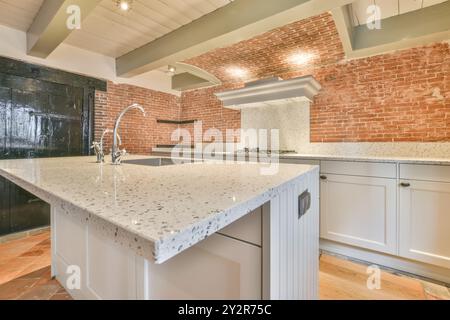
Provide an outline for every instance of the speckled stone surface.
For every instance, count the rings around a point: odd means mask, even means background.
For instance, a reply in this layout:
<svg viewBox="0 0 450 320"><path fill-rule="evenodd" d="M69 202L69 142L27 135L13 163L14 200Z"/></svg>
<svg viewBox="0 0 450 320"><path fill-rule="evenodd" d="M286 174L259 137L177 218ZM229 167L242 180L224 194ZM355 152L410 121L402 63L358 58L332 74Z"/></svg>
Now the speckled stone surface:
<svg viewBox="0 0 450 320"><path fill-rule="evenodd" d="M444 165L450 165L450 158L437 158L407 157L385 156L350 156L344 155L310 154L286 154L279 157L283 159L316 160L346 161L365 162L380 162L412 164Z"/></svg>
<svg viewBox="0 0 450 320"><path fill-rule="evenodd" d="M346 161L367 162L377 162L400 163L439 165L450 165L450 157L435 157L431 155L427 157L423 156L404 156L382 155L347 154L342 154L337 152L335 153L300 153L282 154L278 156L281 159L316 160ZM170 154L173 149L167 148L153 148L154 154ZM216 152L216 154L225 156L230 153L222 152ZM258 158L256 153L250 153L254 158ZM196 154L196 158L202 155L200 154Z"/></svg>
<svg viewBox="0 0 450 320"><path fill-rule="evenodd" d="M69 214L78 214L81 219L90 219L96 221L97 228L102 228L108 233L120 238L120 242L129 247L135 242L135 248L141 256L148 256L150 249L157 264L163 262L228 225L277 196L278 191L299 179L308 172L320 169L316 166L280 164L276 175L261 175L261 168L267 168L269 164L239 163L192 163L172 166L154 167L131 164L116 166L109 164L97 164L94 157L11 160L0 160L0 174L32 193ZM128 159L142 159L147 157L129 155Z"/></svg>

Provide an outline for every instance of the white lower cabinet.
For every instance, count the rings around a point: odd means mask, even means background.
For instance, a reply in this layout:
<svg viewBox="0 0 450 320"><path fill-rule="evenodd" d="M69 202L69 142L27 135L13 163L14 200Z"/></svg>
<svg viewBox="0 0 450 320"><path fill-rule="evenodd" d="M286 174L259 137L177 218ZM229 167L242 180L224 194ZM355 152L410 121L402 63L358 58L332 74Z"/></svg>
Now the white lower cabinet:
<svg viewBox="0 0 450 320"><path fill-rule="evenodd" d="M321 177L321 238L391 254L396 254L396 230L397 226L396 201L396 179L327 174Z"/></svg>
<svg viewBox="0 0 450 320"><path fill-rule="evenodd" d="M444 182L421 181L417 180L402 180L402 185L399 192L400 200L400 256L407 258L412 259L446 268L450 268L450 183Z"/></svg>
<svg viewBox="0 0 450 320"><path fill-rule="evenodd" d="M148 292L147 299L210 299L257 300L262 298L262 251L260 247L218 234L214 234L209 238L161 265L148 264Z"/></svg>

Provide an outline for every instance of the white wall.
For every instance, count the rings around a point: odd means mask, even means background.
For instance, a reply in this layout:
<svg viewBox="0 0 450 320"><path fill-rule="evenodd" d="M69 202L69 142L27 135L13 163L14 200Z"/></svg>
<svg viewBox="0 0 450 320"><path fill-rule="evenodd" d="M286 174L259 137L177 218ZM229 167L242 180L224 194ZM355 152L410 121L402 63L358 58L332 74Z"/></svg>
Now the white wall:
<svg viewBox="0 0 450 320"><path fill-rule="evenodd" d="M115 68L115 59L68 45L62 43L48 58L42 59L26 55L26 33L21 31L0 25L0 56L8 57L13 59L20 60L88 76L112 81L116 83L126 83L142 87L173 94L180 95L180 93L171 89L171 78L162 72L157 70L146 73L129 79L116 77Z"/></svg>

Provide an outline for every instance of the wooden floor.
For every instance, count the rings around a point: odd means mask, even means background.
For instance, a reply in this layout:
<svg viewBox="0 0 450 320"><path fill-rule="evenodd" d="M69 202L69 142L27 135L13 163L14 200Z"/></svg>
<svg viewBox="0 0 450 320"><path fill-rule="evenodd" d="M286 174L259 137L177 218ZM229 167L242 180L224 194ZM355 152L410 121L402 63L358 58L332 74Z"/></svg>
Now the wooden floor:
<svg viewBox="0 0 450 320"><path fill-rule="evenodd" d="M43 232L43 233L20 239L11 241L4 243L0 243L0 285L16 278L20 277L49 266L51 261L50 252L50 237L49 232Z"/></svg>
<svg viewBox="0 0 450 320"><path fill-rule="evenodd" d="M450 300L450 292L448 288L419 280L386 272L381 272L381 288L377 290L371 290L367 288L367 266L329 255L322 255L320 263L320 299L329 300L390 300L394 299L409 300L443 299ZM48 231L44 233L0 244L0 300L10 299L63 300L71 299L70 297L56 280L50 278L50 235Z"/></svg>
<svg viewBox="0 0 450 320"><path fill-rule="evenodd" d="M0 300L67 300L71 298L57 281L51 278L51 270L50 232L44 232L43 233L20 239L11 241L4 243L0 243Z"/></svg>
<svg viewBox="0 0 450 320"><path fill-rule="evenodd" d="M367 272L367 265L361 264L335 257L326 255L322 255L320 262L320 299L327 300L431 300L450 300L450 292L448 288L428 282L405 276L393 274L385 271L381 271L380 289L370 290L367 286L368 275Z"/></svg>

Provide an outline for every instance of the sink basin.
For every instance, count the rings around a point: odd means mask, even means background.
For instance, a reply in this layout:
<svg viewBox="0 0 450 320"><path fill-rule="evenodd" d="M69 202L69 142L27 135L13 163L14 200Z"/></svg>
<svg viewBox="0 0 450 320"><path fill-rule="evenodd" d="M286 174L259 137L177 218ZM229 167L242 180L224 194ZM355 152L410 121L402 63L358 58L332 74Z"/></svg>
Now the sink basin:
<svg viewBox="0 0 450 320"><path fill-rule="evenodd" d="M162 166L176 165L178 163L174 163L172 159L168 158L149 158L147 159L142 159L126 160L122 161L122 163L127 164L131 164L149 166L159 167Z"/></svg>

